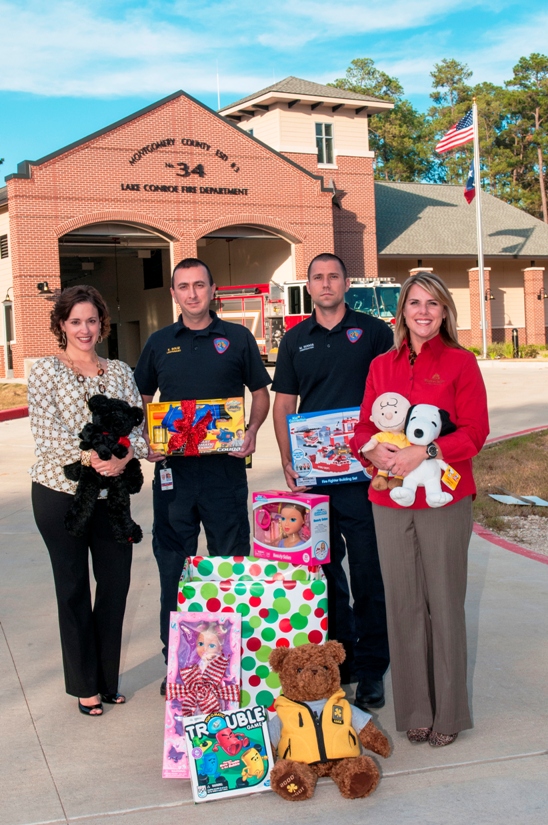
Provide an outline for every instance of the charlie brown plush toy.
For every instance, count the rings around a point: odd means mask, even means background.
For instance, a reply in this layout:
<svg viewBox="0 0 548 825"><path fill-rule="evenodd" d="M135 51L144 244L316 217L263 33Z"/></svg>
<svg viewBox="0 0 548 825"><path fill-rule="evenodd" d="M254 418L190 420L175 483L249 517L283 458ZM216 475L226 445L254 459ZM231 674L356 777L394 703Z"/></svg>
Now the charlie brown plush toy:
<svg viewBox="0 0 548 825"><path fill-rule="evenodd" d="M345 660L345 650L340 642L329 641L322 645L307 644L294 648L279 647L272 651L269 657L270 666L279 676L283 694L275 700L276 716L268 723L272 745L277 753L278 759L271 772L271 788L283 798L292 801L304 801L313 795L318 776L331 776L343 796L350 799L366 797L374 791L380 779L380 773L373 759L360 753L362 746L386 758L390 753L390 746L386 738L371 721L371 715L350 704L340 686L339 664Z"/></svg>
<svg viewBox="0 0 548 825"><path fill-rule="evenodd" d="M387 443L394 444L401 449L410 445L404 431L407 413L411 403L399 393L383 393L376 398L373 404L370 419L380 432L373 435L369 441L360 448L362 454L374 448L377 443ZM401 486L403 481L402 477L396 476L390 477L387 471L379 470L371 483L374 490L381 491Z"/></svg>

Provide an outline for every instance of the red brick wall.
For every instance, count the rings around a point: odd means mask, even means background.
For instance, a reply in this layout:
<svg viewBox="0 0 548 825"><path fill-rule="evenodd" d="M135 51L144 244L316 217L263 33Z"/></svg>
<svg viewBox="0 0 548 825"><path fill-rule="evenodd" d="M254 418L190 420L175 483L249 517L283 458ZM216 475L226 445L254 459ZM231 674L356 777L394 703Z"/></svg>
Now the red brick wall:
<svg viewBox="0 0 548 825"><path fill-rule="evenodd" d="M465 344L463 339L461 343L465 346L473 345L482 347L481 310L481 302L485 302L486 324L486 335L488 345L492 341L491 322L491 313L490 300L485 301L485 293L490 294L490 268L485 267L484 270L484 292L480 295L479 278L479 268L473 268L468 270L470 289L470 307L471 329L470 344ZM459 334L459 341L461 337Z"/></svg>
<svg viewBox="0 0 548 825"><path fill-rule="evenodd" d="M17 343L14 347L14 375L23 376L24 357L38 357L54 351L54 342L48 330L51 303L37 293L36 283L46 280L52 290L60 286L58 237L71 229L99 221L130 221L157 229L173 241L173 260L197 253L196 240L215 222L225 225L244 222L269 226L296 240L296 272L304 278L306 262L320 250L333 248L333 224L331 194L321 191L321 183L283 160L191 99L181 96L32 169L32 179L13 178L8 183L15 319ZM144 185L203 186L248 189L247 195L144 192ZM129 160L141 147L166 138L175 138L175 144L145 155L132 165ZM203 163L205 176L177 177L179 162L186 162L190 170ZM210 150L181 145L182 137L208 143ZM121 190L121 184L140 184L140 191ZM374 236L374 220L369 227Z"/></svg>
<svg viewBox="0 0 548 825"><path fill-rule="evenodd" d="M545 314L545 308L546 302L543 298L539 300L539 294L543 295L544 289L544 267L530 267L523 270L524 282L524 298L525 308L526 330L527 344L539 344L545 342L545 327L546 323Z"/></svg>
<svg viewBox="0 0 548 825"><path fill-rule="evenodd" d="M334 248L327 248L327 238L319 251L333 251L344 260L350 275L354 277L377 277L378 272L377 257L373 159L337 156L337 169L318 168L316 155L307 154L285 153L289 157L315 174L323 175L327 186L332 179L335 183L337 198L342 208L333 207Z"/></svg>

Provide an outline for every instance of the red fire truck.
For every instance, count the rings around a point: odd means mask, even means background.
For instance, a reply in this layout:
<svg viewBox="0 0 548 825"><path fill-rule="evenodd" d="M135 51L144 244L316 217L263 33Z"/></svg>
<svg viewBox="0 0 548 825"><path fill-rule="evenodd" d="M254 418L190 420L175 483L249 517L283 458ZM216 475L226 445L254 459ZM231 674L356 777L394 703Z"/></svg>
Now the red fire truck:
<svg viewBox="0 0 548 825"><path fill-rule="evenodd" d="M312 311L312 302L307 290L305 280L287 282L280 284L273 280L269 283L218 287L212 307L219 316L229 321L239 322L248 327L256 339L261 353L268 362L275 362L280 341L286 331L309 316ZM401 287L393 278L382 278L376 279L356 278L350 280L350 288L346 295L346 301L352 309L380 318L390 324L394 324L396 309Z"/></svg>

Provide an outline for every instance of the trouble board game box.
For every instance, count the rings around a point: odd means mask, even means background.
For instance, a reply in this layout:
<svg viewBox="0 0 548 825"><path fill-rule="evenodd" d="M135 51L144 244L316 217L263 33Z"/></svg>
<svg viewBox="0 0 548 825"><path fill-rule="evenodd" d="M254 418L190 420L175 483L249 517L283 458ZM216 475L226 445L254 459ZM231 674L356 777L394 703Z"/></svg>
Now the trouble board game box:
<svg viewBox="0 0 548 825"><path fill-rule="evenodd" d="M239 449L243 443L245 432L244 399L240 397L205 399L193 401L170 401L149 404L147 408L147 420L151 446L153 450L170 455L198 455L227 452Z"/></svg>
<svg viewBox="0 0 548 825"><path fill-rule="evenodd" d="M328 495L310 494L293 494L282 491L270 490L253 493L253 555L259 558L290 562L294 564L324 564L330 562L329 529L329 499Z"/></svg>
<svg viewBox="0 0 548 825"><path fill-rule="evenodd" d="M287 419L293 467L298 474L296 481L297 486L326 486L336 484L364 481L370 478L359 461L352 454L349 444L359 419L359 407L333 410L288 415Z"/></svg>
<svg viewBox="0 0 548 825"><path fill-rule="evenodd" d="M266 710L261 706L253 706L238 711L195 716L185 719L185 732L193 797L196 802L232 797L270 790L270 772L272 760Z"/></svg>

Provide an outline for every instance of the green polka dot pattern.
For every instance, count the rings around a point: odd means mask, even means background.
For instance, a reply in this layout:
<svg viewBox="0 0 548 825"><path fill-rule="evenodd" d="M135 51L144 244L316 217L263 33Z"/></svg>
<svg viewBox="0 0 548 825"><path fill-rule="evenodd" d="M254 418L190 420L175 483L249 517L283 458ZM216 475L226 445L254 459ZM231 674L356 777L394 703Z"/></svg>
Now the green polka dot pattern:
<svg viewBox="0 0 548 825"><path fill-rule="evenodd" d="M288 563L247 557L193 557L187 560L181 580L178 598L178 610L197 612L205 611L238 613L241 617L242 657L241 662L242 685L240 699L241 707L260 703L271 709L280 691L279 677L269 668L268 659L275 647L299 646L308 642L321 643L327 638L327 591L325 577L320 567L297 567Z"/></svg>

